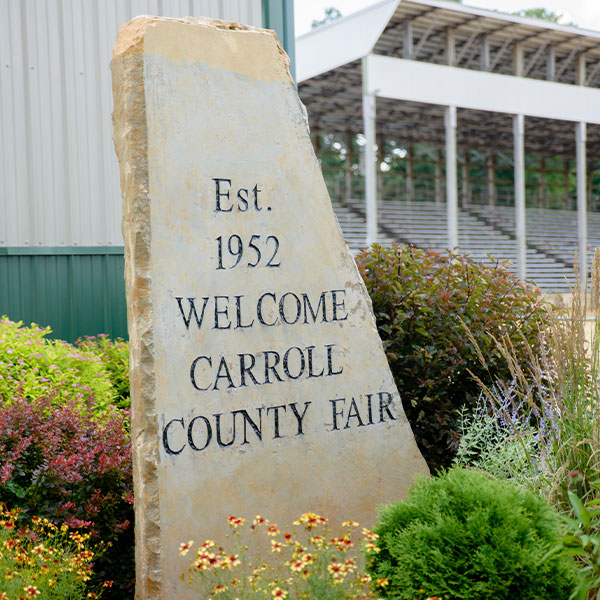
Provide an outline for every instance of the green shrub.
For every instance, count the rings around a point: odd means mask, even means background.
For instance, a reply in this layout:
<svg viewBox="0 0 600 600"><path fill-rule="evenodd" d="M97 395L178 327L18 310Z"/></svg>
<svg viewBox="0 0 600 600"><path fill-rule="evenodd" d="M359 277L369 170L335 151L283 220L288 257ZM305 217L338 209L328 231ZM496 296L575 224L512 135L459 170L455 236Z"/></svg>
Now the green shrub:
<svg viewBox="0 0 600 600"><path fill-rule="evenodd" d="M454 600L524 600L544 598L567 600L575 585L573 560L548 552L560 539L560 518L540 497L504 481L492 480L482 473L455 468L435 478L421 480L414 484L406 501L383 507L375 532L379 535L379 550L367 564L372 576L389 580L383 592L386 597L401 600L422 600L429 597L448 598Z"/></svg>
<svg viewBox="0 0 600 600"><path fill-rule="evenodd" d="M78 349L91 353L100 358L109 375L114 391L113 404L119 408L124 409L130 409L129 363L129 343L120 338L112 340L105 334L101 334L97 336L86 336L77 340L75 344Z"/></svg>
<svg viewBox="0 0 600 600"><path fill-rule="evenodd" d="M568 529L568 534L563 537L559 545L553 550L569 556L577 557L579 567L577 575L577 587L570 600L597 599L600 589L600 500L591 500L584 504L580 498L574 492L567 492L575 518L564 518Z"/></svg>
<svg viewBox="0 0 600 600"><path fill-rule="evenodd" d="M545 327L549 319L537 288L516 279L503 263L488 267L453 253L443 255L406 246L388 249L375 245L358 255L357 263L371 298L379 332L410 423L421 451L432 471L450 465L459 437L455 426L457 411L464 404L473 405L481 390L470 372L488 383L510 378L510 372L504 356L498 350L491 336L498 338L505 336L514 346L516 354L523 363L528 359L527 346L536 347L539 330ZM465 327L469 329L486 357L487 366L482 366L474 346L466 334Z"/></svg>
<svg viewBox="0 0 600 600"><path fill-rule="evenodd" d="M100 410L104 410L113 400L114 390L107 370L104 366L100 357L60 340L53 340L46 337L51 331L49 327L41 328L34 324L29 327L23 327L21 322L14 322L3 316L0 320L0 401L4 404L9 404L18 398L35 399L39 397L52 395L56 404L72 399L84 401L88 396L92 396Z"/></svg>

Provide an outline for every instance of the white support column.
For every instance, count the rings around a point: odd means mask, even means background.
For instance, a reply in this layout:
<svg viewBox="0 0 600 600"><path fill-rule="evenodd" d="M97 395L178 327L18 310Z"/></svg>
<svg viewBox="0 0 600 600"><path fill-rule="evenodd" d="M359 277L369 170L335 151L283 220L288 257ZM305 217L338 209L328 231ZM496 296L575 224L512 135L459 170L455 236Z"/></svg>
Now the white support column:
<svg viewBox="0 0 600 600"><path fill-rule="evenodd" d="M586 79L587 63L585 55L580 55L577 57L576 74L576 81L577 85L586 85Z"/></svg>
<svg viewBox="0 0 600 600"><path fill-rule="evenodd" d="M587 167L586 145L587 137L587 133L586 122L579 122L575 123L576 153L577 213L578 247L578 263L579 274L582 291L585 292L587 288ZM576 70L576 81L577 85L586 86L586 56L582 54L577 57Z"/></svg>
<svg viewBox="0 0 600 600"><path fill-rule="evenodd" d="M446 64L450 66L454 66L455 62L455 38L454 33L455 33L453 28L448 27L446 30Z"/></svg>
<svg viewBox="0 0 600 600"><path fill-rule="evenodd" d="M517 262L517 270L519 278L523 280L526 278L526 241L525 208L525 166L524 143L524 114L513 115L514 155L514 185L516 236Z"/></svg>
<svg viewBox="0 0 600 600"><path fill-rule="evenodd" d="M555 50L553 46L549 46L547 51L546 66L546 79L549 81L554 81L555 75Z"/></svg>
<svg viewBox="0 0 600 600"><path fill-rule="evenodd" d="M445 132L446 144L446 191L447 213L447 245L450 250L458 249L459 242L458 237L458 220L457 167L456 135L457 123L457 111L456 106L452 105L444 107Z"/></svg>
<svg viewBox="0 0 600 600"><path fill-rule="evenodd" d="M576 153L577 201L578 256L579 262L579 274L583 292L587 287L587 205L586 182L586 122L579 122L575 124L576 132Z"/></svg>
<svg viewBox="0 0 600 600"><path fill-rule="evenodd" d="M483 71L490 71L490 48L488 34L483 34L481 41L481 52L480 69Z"/></svg>
<svg viewBox="0 0 600 600"><path fill-rule="evenodd" d="M522 76L523 74L524 62L523 47L521 43L517 42L514 47L513 56L513 74L517 76Z"/></svg>
<svg viewBox="0 0 600 600"><path fill-rule="evenodd" d="M377 241L377 171L375 146L376 142L376 99L374 94L368 92L367 60L366 57L362 59L362 80L363 84L362 101L364 132L365 140L365 192L367 231L366 244L371 245Z"/></svg>
<svg viewBox="0 0 600 600"><path fill-rule="evenodd" d="M409 21L404 24L403 43L403 58L407 59L411 59L413 56L413 33L412 22Z"/></svg>
<svg viewBox="0 0 600 600"><path fill-rule="evenodd" d="M436 152L435 175L435 201L439 206L442 202L442 150L438 148Z"/></svg>

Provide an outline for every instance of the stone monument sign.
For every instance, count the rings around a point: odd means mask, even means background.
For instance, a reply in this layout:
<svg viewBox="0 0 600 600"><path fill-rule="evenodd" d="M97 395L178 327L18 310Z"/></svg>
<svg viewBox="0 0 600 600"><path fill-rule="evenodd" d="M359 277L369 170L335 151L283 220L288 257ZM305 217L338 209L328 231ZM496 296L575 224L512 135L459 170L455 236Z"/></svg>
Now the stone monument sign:
<svg viewBox="0 0 600 600"><path fill-rule="evenodd" d="M131 363L138 598L174 599L192 597L180 577L179 543L189 540L224 539L227 517L263 515L283 526L307 511L319 512L334 522L350 518L373 525L378 504L403 497L415 474L428 471L417 449L375 327L370 300L337 223L309 137L306 117L288 70L288 60L273 32L215 20L138 17L120 28L112 65L114 86L114 140L120 163L124 208L123 226Z"/></svg>

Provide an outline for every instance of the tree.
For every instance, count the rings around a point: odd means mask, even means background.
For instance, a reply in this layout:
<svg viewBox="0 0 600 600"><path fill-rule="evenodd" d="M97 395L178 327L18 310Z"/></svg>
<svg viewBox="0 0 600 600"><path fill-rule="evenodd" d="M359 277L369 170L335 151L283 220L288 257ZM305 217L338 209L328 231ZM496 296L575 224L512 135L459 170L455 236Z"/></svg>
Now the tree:
<svg viewBox="0 0 600 600"><path fill-rule="evenodd" d="M324 18L319 20L313 20L311 26L313 29L318 27L332 22L342 17L343 16L340 10L334 7L329 7L324 9Z"/></svg>
<svg viewBox="0 0 600 600"><path fill-rule="evenodd" d="M556 13L547 9L543 8L532 8L528 9L523 9L519 11L514 12L515 15L528 17L540 19L554 23L558 23L563 16L562 14Z"/></svg>

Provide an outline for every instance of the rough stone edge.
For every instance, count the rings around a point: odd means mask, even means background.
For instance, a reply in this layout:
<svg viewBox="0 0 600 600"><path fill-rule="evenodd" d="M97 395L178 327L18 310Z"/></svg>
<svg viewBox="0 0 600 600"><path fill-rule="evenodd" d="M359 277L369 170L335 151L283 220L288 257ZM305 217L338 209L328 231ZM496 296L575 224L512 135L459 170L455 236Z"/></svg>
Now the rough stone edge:
<svg viewBox="0 0 600 600"><path fill-rule="evenodd" d="M128 328L130 343L130 375L132 422L132 443L135 516L136 599L160 600L162 579L160 556L160 526L159 491L157 471L159 459L157 439L159 431L156 410L153 329L153 312L151 292L151 239L147 152L147 130L144 79L143 37L148 21L135 19L121 28L115 48L119 48L111 63L114 102L113 123L113 139L120 166L120 178L123 201L122 230L125 244L125 270Z"/></svg>
<svg viewBox="0 0 600 600"><path fill-rule="evenodd" d="M274 30L241 24L235 22L203 17L195 17L173 18L142 15L135 18L123 25L119 30L117 40L113 49L113 57L137 52L142 53L145 32L147 28L158 22L177 22L189 25L199 25L207 27L232 31L261 33L273 36L280 55L283 59L286 71L290 82L295 85L290 69L290 60L279 40Z"/></svg>

